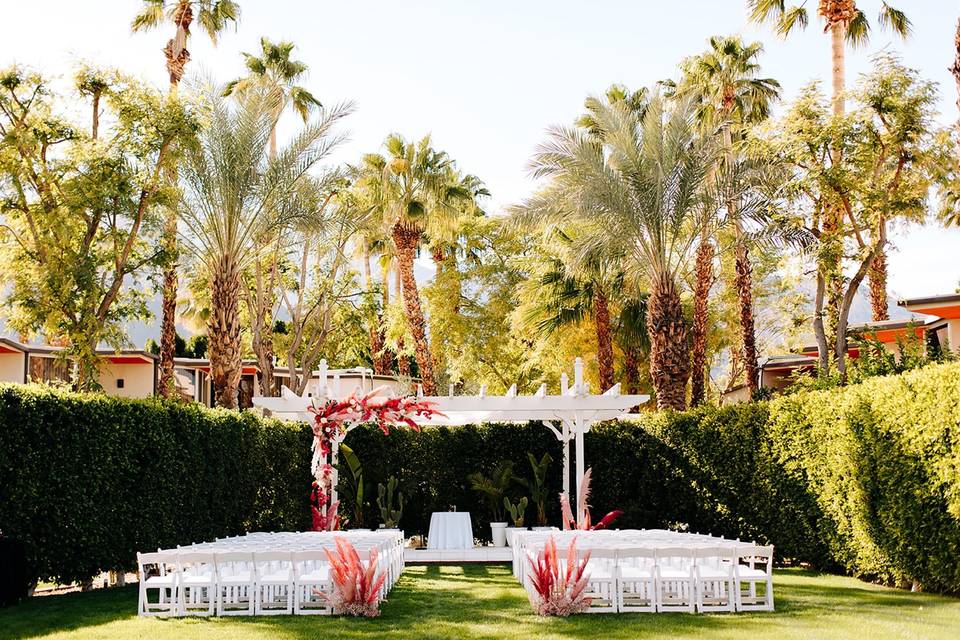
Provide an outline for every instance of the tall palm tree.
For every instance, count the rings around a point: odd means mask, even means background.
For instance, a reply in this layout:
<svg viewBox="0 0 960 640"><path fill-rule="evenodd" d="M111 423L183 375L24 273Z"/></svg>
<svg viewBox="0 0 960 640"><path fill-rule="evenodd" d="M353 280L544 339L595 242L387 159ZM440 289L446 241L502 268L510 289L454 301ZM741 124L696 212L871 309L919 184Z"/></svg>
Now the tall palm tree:
<svg viewBox="0 0 960 640"><path fill-rule="evenodd" d="M858 8L856 0L818 0L818 13L824 24L824 32L831 35L832 85L832 108L834 115L843 115L845 111L846 87L846 45L861 47L869 41L870 22L865 13ZM808 11L803 4L787 7L786 0L747 0L751 20L758 23L771 22L779 35L785 37L795 28L805 28L809 22ZM874 261L870 273L871 306L874 320L885 320L889 318L886 285L887 276L885 252L881 252ZM877 18L880 25L905 39L911 31L911 23L904 13L882 0ZM829 237L836 235L841 225L843 213L842 208L837 204L830 206L824 219L823 230ZM836 281L830 289L831 308L839 306L839 288ZM838 270L838 265L827 265L835 275ZM840 150L834 150L835 156Z"/></svg>
<svg viewBox="0 0 960 640"><path fill-rule="evenodd" d="M187 230L182 238L195 259L210 273L211 307L208 323L209 355L217 405L236 409L242 357L240 314L241 278L243 273L262 253L274 249L257 239L274 235L274 230L291 222L291 212L287 207L300 183L308 178L307 172L343 141L343 137L333 132L334 125L351 111L349 105L322 112L319 121L307 125L272 159L268 153L270 134L276 124L279 99L274 91L245 91L234 106L226 102L219 91L212 91L209 98L211 116L198 144L188 150L180 173L185 196L182 217Z"/></svg>
<svg viewBox="0 0 960 640"><path fill-rule="evenodd" d="M558 243L563 256L554 256L546 261L545 270L538 274L538 284L545 295L535 304L524 310L522 321L541 335L548 336L589 318L592 323L597 343L597 360L600 386L603 391L614 385L614 327L611 309L611 298L622 289L622 273L610 273L610 268L614 261L605 259L597 254L585 256L587 264L573 263L568 256L575 245L576 239L559 229L554 229L551 235Z"/></svg>
<svg viewBox="0 0 960 640"><path fill-rule="evenodd" d="M446 236L456 224L461 210L457 204L473 197L456 178L456 172L451 170L455 165L446 153L433 149L429 135L416 142L408 142L399 135L391 134L384 142L386 156L375 154L364 157L367 187L374 195L393 244L405 314L413 341L416 359L425 394L433 396L436 392L435 367L427 336L426 323L414 270L414 259L425 236Z"/></svg>
<svg viewBox="0 0 960 640"><path fill-rule="evenodd" d="M668 106L660 96L653 96L642 118L625 103L601 104L596 107L597 133L566 127L551 128L548 142L539 147L531 163L533 176L551 179L551 198L533 197L516 209L519 221L541 219L560 224L578 224L584 235L578 250L588 255L599 248L628 256L630 270L646 279L649 289L647 324L650 337L650 372L659 408L683 409L686 405L686 386L690 373L689 333L681 303L678 276L698 235L692 231L703 185L717 156L711 139L699 133L693 107L683 101Z"/></svg>
<svg viewBox="0 0 960 640"><path fill-rule="evenodd" d="M308 67L304 62L290 59L295 45L288 41L274 43L265 37L261 37L261 56L244 52L245 66L249 72L247 76L230 81L226 86L224 92L225 96L241 93L263 83L280 94L280 109L290 106L306 123L312 110L322 106L320 102L310 91L296 83L304 77L308 71ZM270 143L270 157L276 156L277 146L276 128L271 132Z"/></svg>
<svg viewBox="0 0 960 640"><path fill-rule="evenodd" d="M143 5L132 21L131 28L133 32L146 31L169 25L174 26L174 35L164 48L170 92L175 95L191 55L187 47L191 35L190 28L195 21L215 45L219 34L239 19L239 5L232 0L143 0ZM167 210L163 236L164 250L170 258L163 272L159 393L164 396L172 396L176 394L173 370L173 361L175 353L177 293L178 289L177 258L177 208L171 205ZM169 180L176 182L175 171Z"/></svg>
<svg viewBox="0 0 960 640"><path fill-rule="evenodd" d="M737 162L737 147L747 128L768 117L772 103L779 98L780 86L776 80L758 77L760 68L756 59L762 51L762 45L757 42L745 45L739 37L714 37L709 39L709 48L705 53L686 59L681 66L682 76L674 91L678 97L692 99L697 106L701 122L708 131L721 131L726 166L731 170ZM731 196L726 204L727 214L735 226L735 251L734 288L737 294L740 326L740 353L744 366L747 386L751 394L756 392L758 385L758 362L753 308L752 269L737 197ZM708 233L710 217L701 222L702 233L697 254L693 343L693 380L692 403L697 404L703 400L707 323L707 297L713 278L712 265L714 248Z"/></svg>
<svg viewBox="0 0 960 640"><path fill-rule="evenodd" d="M306 75L309 67L301 61L290 59L296 45L285 40L275 44L265 37L261 37L261 56L243 52L248 75L228 82L224 90L224 96L239 95L252 89L263 89L275 93L278 99L278 120L283 110L289 105L306 123L312 110L322 106L312 93L296 83ZM257 259L251 267L255 295L247 295L253 333L252 348L258 360L262 393L269 396L275 392L274 375L273 317L276 305L276 280L278 251L266 254L266 260ZM277 131L275 126L270 135L269 158L277 155ZM264 243L277 244L279 239L275 237L259 239Z"/></svg>

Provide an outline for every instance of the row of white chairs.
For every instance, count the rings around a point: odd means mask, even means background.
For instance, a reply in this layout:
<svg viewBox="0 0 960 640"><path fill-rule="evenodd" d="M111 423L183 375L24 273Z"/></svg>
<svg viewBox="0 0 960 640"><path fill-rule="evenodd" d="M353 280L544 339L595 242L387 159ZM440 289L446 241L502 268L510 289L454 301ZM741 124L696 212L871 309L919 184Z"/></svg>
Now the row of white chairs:
<svg viewBox="0 0 960 640"><path fill-rule="evenodd" d="M774 607L772 566L773 547L687 534L656 536L616 535L582 536L585 532L577 532L577 555L581 559L588 550L591 556L586 569L588 580L586 596L593 600L588 613L685 611L691 612L773 611ZM541 535L521 542L527 566L518 577L532 600L538 598L531 582L529 564L547 542ZM561 561L572 535L555 535Z"/></svg>
<svg viewBox="0 0 960 640"><path fill-rule="evenodd" d="M363 562L368 562L372 552L377 550L379 570L387 575L378 597L384 598L403 572L403 536L401 532L361 532L256 533L149 553L138 553L139 591L138 614L146 616L198 616L229 615L333 614L328 598L333 589L326 549L335 549L335 535L343 536L354 546Z"/></svg>

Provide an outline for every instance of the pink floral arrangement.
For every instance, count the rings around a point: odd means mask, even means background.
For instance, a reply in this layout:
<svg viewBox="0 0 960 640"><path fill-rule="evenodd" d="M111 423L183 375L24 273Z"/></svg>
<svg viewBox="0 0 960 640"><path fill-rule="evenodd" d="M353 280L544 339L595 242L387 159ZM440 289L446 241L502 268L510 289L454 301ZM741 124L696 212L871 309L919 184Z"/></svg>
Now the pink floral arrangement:
<svg viewBox="0 0 960 640"><path fill-rule="evenodd" d="M342 524L337 512L339 503L332 500L333 467L329 460L334 443L343 439L352 424L374 422L385 434L389 434L391 426L403 425L419 431L419 426L415 418L428 418L444 415L435 410L432 403L413 397L393 397L387 398L380 396L382 387L359 396L354 394L343 400L328 400L321 406L307 409L314 415L312 427L314 437L312 466L315 478L311 495L311 508L314 530L328 531L337 529Z"/></svg>
<svg viewBox="0 0 960 640"><path fill-rule="evenodd" d="M385 580L384 572L377 573L378 557L376 548L371 549L369 562L364 566L354 546L345 539L338 536L334 538L337 550L324 549L330 564L333 589L331 595L317 590L316 593L329 601L335 613L361 617L377 617L380 612L380 600L379 593Z"/></svg>
<svg viewBox="0 0 960 640"><path fill-rule="evenodd" d="M578 498L578 505L580 518L575 518L571 509L568 495L565 491L560 494L561 512L563 530L598 530L606 528L624 513L622 510L617 509L610 512L595 525L591 525L591 515L587 501L589 497L591 481L592 469L588 468L583 477Z"/></svg>
<svg viewBox="0 0 960 640"><path fill-rule="evenodd" d="M537 614L544 616L566 616L583 612L590 607L592 600L585 596L588 576L585 572L590 556L589 550L577 561L576 539L571 540L564 565L560 562L555 539L550 535L543 549L536 556L528 555L531 568L530 580L536 594L530 600Z"/></svg>

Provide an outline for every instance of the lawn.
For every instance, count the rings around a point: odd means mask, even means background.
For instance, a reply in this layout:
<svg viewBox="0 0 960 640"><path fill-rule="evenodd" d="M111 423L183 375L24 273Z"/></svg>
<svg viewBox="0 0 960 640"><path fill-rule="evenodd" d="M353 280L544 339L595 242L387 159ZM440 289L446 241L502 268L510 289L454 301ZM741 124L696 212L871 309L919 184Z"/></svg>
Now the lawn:
<svg viewBox="0 0 960 640"><path fill-rule="evenodd" d="M793 570L777 571L775 586L776 613L696 615L678 614L585 615L567 619L545 619L532 615L525 596L505 565L472 566L410 566L383 607L381 618L371 620L331 618L317 616L214 619L149 619L136 617L136 587L36 598L18 607L0 610L0 638L125 639L237 639L272 638L288 640L327 638L539 638L697 638L702 640L861 638L957 639L960 628L960 600L877 587L849 578Z"/></svg>

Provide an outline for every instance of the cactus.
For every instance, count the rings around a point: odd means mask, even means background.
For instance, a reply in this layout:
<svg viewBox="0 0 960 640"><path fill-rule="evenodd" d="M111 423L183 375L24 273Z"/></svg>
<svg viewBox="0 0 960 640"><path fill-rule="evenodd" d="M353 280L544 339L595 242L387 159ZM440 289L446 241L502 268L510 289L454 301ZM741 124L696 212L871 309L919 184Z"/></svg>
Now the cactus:
<svg viewBox="0 0 960 640"><path fill-rule="evenodd" d="M504 506L509 513L512 521L515 527L524 527L524 516L528 503L527 497L521 497L516 505L512 504L508 497L504 497Z"/></svg>
<svg viewBox="0 0 960 640"><path fill-rule="evenodd" d="M396 476L390 476L387 485L380 483L378 485L378 494L377 503L380 510L384 528L397 528L403 513L404 503L404 498L402 493L397 490L398 482ZM393 509L394 499L394 492L397 496L398 509Z"/></svg>

